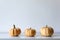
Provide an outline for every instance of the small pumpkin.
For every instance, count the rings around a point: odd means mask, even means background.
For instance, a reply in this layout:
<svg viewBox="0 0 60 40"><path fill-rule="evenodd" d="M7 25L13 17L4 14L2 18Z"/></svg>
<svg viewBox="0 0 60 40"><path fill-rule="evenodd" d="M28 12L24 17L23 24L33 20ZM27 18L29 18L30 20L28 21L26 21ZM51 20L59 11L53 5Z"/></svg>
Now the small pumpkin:
<svg viewBox="0 0 60 40"><path fill-rule="evenodd" d="M21 31L21 29L19 28L17 28L18 32L18 35L20 35Z"/></svg>
<svg viewBox="0 0 60 40"><path fill-rule="evenodd" d="M19 36L20 32L21 34L21 29L20 28L16 28L14 24L13 27L13 28L9 30L10 37L11 36L15 37Z"/></svg>
<svg viewBox="0 0 60 40"><path fill-rule="evenodd" d="M25 31L25 36L30 37L34 37L36 34L36 30L31 28L27 29Z"/></svg>
<svg viewBox="0 0 60 40"><path fill-rule="evenodd" d="M42 27L40 30L41 36L47 37L51 37L53 35L54 31L54 29L53 28L48 26L47 24L46 27Z"/></svg>

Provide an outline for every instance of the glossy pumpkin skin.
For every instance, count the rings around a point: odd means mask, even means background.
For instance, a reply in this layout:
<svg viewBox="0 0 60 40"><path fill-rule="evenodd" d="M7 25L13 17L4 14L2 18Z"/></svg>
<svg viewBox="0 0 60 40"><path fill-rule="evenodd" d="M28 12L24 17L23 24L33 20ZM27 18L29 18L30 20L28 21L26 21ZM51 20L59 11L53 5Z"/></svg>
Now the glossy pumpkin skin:
<svg viewBox="0 0 60 40"><path fill-rule="evenodd" d="M28 28L30 29L26 29L25 32L25 36L30 37L34 37L36 34L36 30L34 29Z"/></svg>
<svg viewBox="0 0 60 40"><path fill-rule="evenodd" d="M18 27L17 29L14 24L13 26L15 28L10 29L9 31L9 35L13 37L15 37L20 36L18 35L22 32L21 31Z"/></svg>
<svg viewBox="0 0 60 40"><path fill-rule="evenodd" d="M40 29L41 36L47 37L51 37L53 35L54 31L52 27L49 27L46 25L47 26Z"/></svg>

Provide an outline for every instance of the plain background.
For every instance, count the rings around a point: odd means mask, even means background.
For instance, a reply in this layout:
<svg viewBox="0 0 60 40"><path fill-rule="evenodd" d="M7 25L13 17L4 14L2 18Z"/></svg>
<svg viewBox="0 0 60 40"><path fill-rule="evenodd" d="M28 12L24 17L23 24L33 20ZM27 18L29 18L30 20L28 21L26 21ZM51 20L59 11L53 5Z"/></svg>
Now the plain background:
<svg viewBox="0 0 60 40"><path fill-rule="evenodd" d="M40 30L40 28L46 25L52 26L54 28L55 32L60 32L59 29L60 31L60 0L0 0L0 32L8 32L9 30L9 29L13 27L13 23L14 25L15 23L16 27L20 27L23 33L26 28L31 28L29 27L36 29L38 33Z"/></svg>

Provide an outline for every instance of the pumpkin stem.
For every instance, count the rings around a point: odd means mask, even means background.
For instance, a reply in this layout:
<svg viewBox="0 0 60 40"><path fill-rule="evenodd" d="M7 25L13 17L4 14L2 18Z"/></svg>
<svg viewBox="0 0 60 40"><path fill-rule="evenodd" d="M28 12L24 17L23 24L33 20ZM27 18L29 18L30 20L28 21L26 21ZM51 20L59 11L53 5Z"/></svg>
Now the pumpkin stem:
<svg viewBox="0 0 60 40"><path fill-rule="evenodd" d="M15 28L16 28L14 24L13 26Z"/></svg>
<svg viewBox="0 0 60 40"><path fill-rule="evenodd" d="M30 28L31 30L31 27Z"/></svg>
<svg viewBox="0 0 60 40"><path fill-rule="evenodd" d="M48 25L45 26L48 27Z"/></svg>

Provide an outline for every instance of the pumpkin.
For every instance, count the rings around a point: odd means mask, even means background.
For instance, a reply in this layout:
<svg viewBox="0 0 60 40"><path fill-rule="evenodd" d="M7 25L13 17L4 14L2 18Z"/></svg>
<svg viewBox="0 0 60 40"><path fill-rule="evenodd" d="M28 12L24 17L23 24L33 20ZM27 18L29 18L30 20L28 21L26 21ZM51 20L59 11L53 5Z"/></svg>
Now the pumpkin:
<svg viewBox="0 0 60 40"><path fill-rule="evenodd" d="M15 37L19 36L20 32L21 34L21 29L20 28L16 28L14 24L13 27L13 28L9 30L10 37L11 36Z"/></svg>
<svg viewBox="0 0 60 40"><path fill-rule="evenodd" d="M25 36L28 37L34 37L36 34L36 30L35 29L29 28L30 29L26 29L25 32Z"/></svg>
<svg viewBox="0 0 60 40"><path fill-rule="evenodd" d="M53 28L46 25L46 27L42 27L40 30L41 36L47 37L51 37L52 36L54 32Z"/></svg>
<svg viewBox="0 0 60 40"><path fill-rule="evenodd" d="M20 35L21 31L21 29L19 28L17 28L18 32L18 35Z"/></svg>

